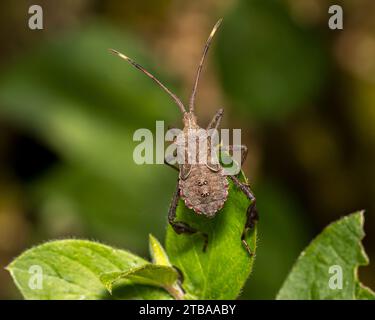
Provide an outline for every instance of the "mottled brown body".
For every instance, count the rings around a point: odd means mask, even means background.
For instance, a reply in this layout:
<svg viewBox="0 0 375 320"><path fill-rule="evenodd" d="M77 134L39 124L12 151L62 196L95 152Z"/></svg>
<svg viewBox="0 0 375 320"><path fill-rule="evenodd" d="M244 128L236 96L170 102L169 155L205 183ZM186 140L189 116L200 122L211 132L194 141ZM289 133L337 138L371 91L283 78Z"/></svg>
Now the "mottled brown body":
<svg viewBox="0 0 375 320"><path fill-rule="evenodd" d="M206 131L197 124L197 119L193 113L187 112L183 116L184 128L180 137L176 139L175 144L181 143L182 148L178 149L185 154L185 164L180 165L179 183L180 195L187 207L194 210L197 214L201 214L210 217L214 217L217 212L223 207L228 195L228 181L220 165L211 163L211 151L212 147ZM202 152L203 159L198 158ZM194 159L195 163L188 162L190 161Z"/></svg>
<svg viewBox="0 0 375 320"><path fill-rule="evenodd" d="M208 217L214 217L217 212L223 207L228 195L228 182L227 178L223 173L222 169L216 172L213 171L203 164L192 165L189 176L185 180L181 178L179 180L180 195L187 207L194 210L198 214L202 214Z"/></svg>

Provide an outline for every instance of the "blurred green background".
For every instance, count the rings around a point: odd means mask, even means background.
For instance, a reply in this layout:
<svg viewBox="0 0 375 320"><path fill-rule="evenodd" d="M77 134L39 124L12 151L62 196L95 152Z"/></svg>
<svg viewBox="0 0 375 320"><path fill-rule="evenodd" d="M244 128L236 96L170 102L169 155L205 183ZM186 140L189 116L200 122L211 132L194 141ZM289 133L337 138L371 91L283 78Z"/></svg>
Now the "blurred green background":
<svg viewBox="0 0 375 320"><path fill-rule="evenodd" d="M0 8L0 299L21 298L4 267L26 248L50 239L69 237L87 238L126 248L147 258L147 235L151 233L164 240L167 210L177 177L175 172L162 165L137 166L132 160L134 130L141 128L155 129L155 120L164 120L172 126L182 126L179 111L167 95L145 76L108 52L107 48L115 48L134 58L166 83L171 90L187 101L203 45L213 25L220 16L224 20L208 56L197 99L197 114L203 127L219 107L225 107L224 128L242 128L242 140L250 149L244 168L257 196L260 214L258 251L254 270L240 298L245 299L273 298L299 253L324 226L341 216L359 209L367 209L364 244L371 260L375 260L375 26L375 4L373 0L288 0L212 0L190 1L155 0L137 1L109 0L12 1L1 0ZM344 31L328 29L328 6L339 3L344 9ZM31 4L40 4L44 11L44 30L28 30L28 9ZM360 268L360 275L364 283L375 289L375 267Z"/></svg>

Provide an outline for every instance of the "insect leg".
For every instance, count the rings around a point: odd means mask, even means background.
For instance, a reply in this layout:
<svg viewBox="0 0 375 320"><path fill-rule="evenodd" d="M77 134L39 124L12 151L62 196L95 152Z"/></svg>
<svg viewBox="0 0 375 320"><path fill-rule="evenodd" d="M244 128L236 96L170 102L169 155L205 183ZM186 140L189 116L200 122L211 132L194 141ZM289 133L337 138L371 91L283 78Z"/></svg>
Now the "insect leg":
<svg viewBox="0 0 375 320"><path fill-rule="evenodd" d="M251 202L247 210L247 217L245 225L241 236L241 240L244 246L250 255L251 257L253 254L248 244L246 241L246 236L248 231L254 227L259 218L256 206L256 199L251 190L249 186L243 183L237 178L234 176L229 176L237 187L244 193Z"/></svg>
<svg viewBox="0 0 375 320"><path fill-rule="evenodd" d="M175 150L173 154L166 155L164 159L164 163L174 169L178 171L179 171L179 169L178 165L174 164L171 164L171 161L175 158L177 157L177 150ZM174 128L169 125L168 125L167 129L169 130L167 131L174 130L180 130L175 128ZM177 138L176 135L173 139L172 143L175 143Z"/></svg>
<svg viewBox="0 0 375 320"><path fill-rule="evenodd" d="M193 234L198 233L202 235L204 239L204 242L203 251L206 251L207 246L208 242L208 235L205 233L201 232L187 224L181 221L175 221L176 215L176 211L179 199L180 199L180 191L178 183L175 191L173 195L172 202L171 202L168 214L168 219L169 223L177 234L186 234L190 235Z"/></svg>
<svg viewBox="0 0 375 320"><path fill-rule="evenodd" d="M170 167L178 171L179 171L179 170L178 166L171 164L170 162L173 157L171 154L170 156L166 156L164 160L164 163Z"/></svg>
<svg viewBox="0 0 375 320"><path fill-rule="evenodd" d="M216 129L220 126L221 118L222 120L224 110L223 109L219 109L216 113L207 127L208 128L205 130Z"/></svg>
<svg viewBox="0 0 375 320"><path fill-rule="evenodd" d="M213 162L212 157L213 156L212 151L215 152L215 158L217 155L216 148L219 144L218 128L220 125L221 120L223 116L223 109L219 109L214 116L207 127L207 132L209 133L207 138L208 140L208 146L207 144L208 149L207 160L207 164L210 169L214 171L217 171L221 168L217 160L217 162Z"/></svg>
<svg viewBox="0 0 375 320"><path fill-rule="evenodd" d="M245 145L227 145L229 146L225 146L221 147L221 150L232 152L233 155L233 151L238 150L242 151L241 152L241 165L243 164L247 157L248 149Z"/></svg>

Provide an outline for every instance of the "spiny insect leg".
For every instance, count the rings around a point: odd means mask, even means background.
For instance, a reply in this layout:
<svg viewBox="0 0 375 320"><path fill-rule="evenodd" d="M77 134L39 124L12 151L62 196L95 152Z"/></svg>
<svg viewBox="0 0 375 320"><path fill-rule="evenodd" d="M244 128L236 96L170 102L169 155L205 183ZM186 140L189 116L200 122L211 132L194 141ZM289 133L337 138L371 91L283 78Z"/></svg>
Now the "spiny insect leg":
<svg viewBox="0 0 375 320"><path fill-rule="evenodd" d="M223 109L219 109L216 113L207 127L207 130L213 129L217 129L220 125L221 119L222 119L224 110Z"/></svg>
<svg viewBox="0 0 375 320"><path fill-rule="evenodd" d="M173 154L169 154L165 156L164 161L165 164L178 171L179 171L179 169L178 165L174 164L171 164L171 161L175 158L177 157L177 150L174 150ZM169 126L168 125L168 130L176 130L176 128L172 128ZM175 143L176 139L174 136L173 143Z"/></svg>
<svg viewBox="0 0 375 320"><path fill-rule="evenodd" d="M256 199L251 190L249 186L243 183L237 178L234 176L229 176L237 187L244 193L251 202L247 210L247 216L245 225L241 236L241 240L246 249L250 255L251 257L253 254L246 240L246 236L248 231L254 227L259 218L256 206Z"/></svg>
<svg viewBox="0 0 375 320"><path fill-rule="evenodd" d="M171 164L170 162L173 157L171 154L170 156L166 156L164 160L164 163L170 167L178 171L179 171L179 168L175 165Z"/></svg>
<svg viewBox="0 0 375 320"><path fill-rule="evenodd" d="M238 150L242 151L241 152L241 165L243 164L247 157L248 149L245 145L227 145L229 146L225 146L221 147L222 152L223 151L232 152L232 156L233 155L233 151Z"/></svg>
<svg viewBox="0 0 375 320"><path fill-rule="evenodd" d="M187 234L189 235L197 233L201 234L204 239L203 251L207 251L206 250L208 243L208 236L207 234L197 230L186 223L181 221L175 221L176 215L176 211L179 199L180 199L179 185L177 184L176 190L175 190L169 210L168 216L168 220L170 224L174 230L177 234Z"/></svg>

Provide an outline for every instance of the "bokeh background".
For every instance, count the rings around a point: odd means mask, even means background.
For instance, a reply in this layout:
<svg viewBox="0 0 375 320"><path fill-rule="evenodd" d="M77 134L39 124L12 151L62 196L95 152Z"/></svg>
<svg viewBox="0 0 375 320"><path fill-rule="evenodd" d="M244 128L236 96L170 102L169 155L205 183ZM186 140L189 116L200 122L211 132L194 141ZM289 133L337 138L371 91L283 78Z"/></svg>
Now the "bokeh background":
<svg viewBox="0 0 375 320"><path fill-rule="evenodd" d="M220 16L225 18L208 56L197 97L197 113L203 126L220 106L225 108L224 128L242 128L243 142L249 146L249 156L244 167L257 196L261 218L259 225L259 247L254 271L243 292L241 299L273 299L300 251L330 222L359 209L366 209L366 236L364 243L370 259L375 260L375 2L371 0L279 0L206 0L194 1L150 0L140 1L106 0L15 1L1 0L0 8L0 299L21 298L4 267L25 249L47 240L68 237L88 238L128 249L147 258L147 235L151 233L164 240L167 211L176 180L176 173L162 165L136 166L132 159L134 130L140 128L155 129L155 120L164 120L173 127L181 124L179 111L167 95L150 80L121 60L109 54L106 48L115 48L133 57L161 79L186 102L204 43L213 25ZM28 30L28 9L31 4L40 4L44 10L44 30ZM330 30L328 8L333 3L344 7L344 30ZM375 267L360 268L360 275L364 283L375 289Z"/></svg>

